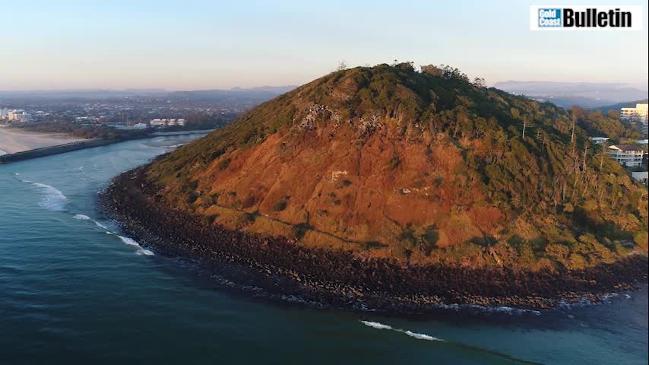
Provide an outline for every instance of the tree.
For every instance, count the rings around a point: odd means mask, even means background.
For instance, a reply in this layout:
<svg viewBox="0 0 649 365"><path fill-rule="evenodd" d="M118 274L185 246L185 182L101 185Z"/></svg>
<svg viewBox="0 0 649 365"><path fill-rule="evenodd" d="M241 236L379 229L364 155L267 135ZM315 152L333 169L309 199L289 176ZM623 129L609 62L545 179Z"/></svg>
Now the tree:
<svg viewBox="0 0 649 365"><path fill-rule="evenodd" d="M421 72L432 76L440 77L443 75L443 71L441 68L434 65L422 65L421 67L420 65L421 71Z"/></svg>
<svg viewBox="0 0 649 365"><path fill-rule="evenodd" d="M485 79L480 77L475 77L473 83L474 86L480 88L484 88L485 86Z"/></svg>
<svg viewBox="0 0 649 365"><path fill-rule="evenodd" d="M338 65L336 69L336 71L342 71L347 69L348 67L344 60L341 60Z"/></svg>

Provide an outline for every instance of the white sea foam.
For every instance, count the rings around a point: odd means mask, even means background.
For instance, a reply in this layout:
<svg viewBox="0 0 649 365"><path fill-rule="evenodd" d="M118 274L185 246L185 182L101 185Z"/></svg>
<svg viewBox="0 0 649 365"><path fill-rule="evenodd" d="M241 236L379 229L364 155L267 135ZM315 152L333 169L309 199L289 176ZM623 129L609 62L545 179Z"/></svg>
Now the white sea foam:
<svg viewBox="0 0 649 365"><path fill-rule="evenodd" d="M103 229L108 230L108 228L104 225L101 223L97 221L93 221L97 226ZM106 232L111 234L113 233L111 232Z"/></svg>
<svg viewBox="0 0 649 365"><path fill-rule="evenodd" d="M80 214L76 214L72 217L75 219L80 220L90 220L90 217L86 216L88 215Z"/></svg>
<svg viewBox="0 0 649 365"><path fill-rule="evenodd" d="M542 312L537 310L529 309L518 308L506 306L500 306L496 307L486 306L471 304L459 304L456 303L452 304L437 304L433 306L440 309L458 311L465 310L489 313L502 313L512 315L519 315L532 314L537 316L541 316Z"/></svg>
<svg viewBox="0 0 649 365"><path fill-rule="evenodd" d="M136 252L137 255L141 255L152 256L155 254L153 252L147 249L141 248L139 248Z"/></svg>
<svg viewBox="0 0 649 365"><path fill-rule="evenodd" d="M392 329L392 327L388 325L383 324L378 322L366 321L362 321L361 319L361 323L365 324L367 326L377 329Z"/></svg>
<svg viewBox="0 0 649 365"><path fill-rule="evenodd" d="M135 246L140 247L139 243L131 238L122 236L118 236L125 244Z"/></svg>
<svg viewBox="0 0 649 365"><path fill-rule="evenodd" d="M434 341L438 341L442 342L445 340L435 337L429 335L396 328L393 328L392 326L377 322L369 321L365 321L361 320L360 322L367 326L377 329L382 330L392 330L420 340Z"/></svg>
<svg viewBox="0 0 649 365"><path fill-rule="evenodd" d="M33 182L32 185L36 186L42 191L43 195L39 205L49 210L58 211L63 211L68 200L67 198L61 191L50 185L45 184L36 182ZM24 180L26 182L30 181Z"/></svg>
<svg viewBox="0 0 649 365"><path fill-rule="evenodd" d="M136 255L142 255L151 256L155 254L151 251L147 249L141 247L139 243L131 238L119 235L118 236L122 242L128 245L137 247Z"/></svg>
<svg viewBox="0 0 649 365"><path fill-rule="evenodd" d="M414 338L422 340L435 341L444 341L442 339L428 335L414 332L410 331L403 331L405 334Z"/></svg>

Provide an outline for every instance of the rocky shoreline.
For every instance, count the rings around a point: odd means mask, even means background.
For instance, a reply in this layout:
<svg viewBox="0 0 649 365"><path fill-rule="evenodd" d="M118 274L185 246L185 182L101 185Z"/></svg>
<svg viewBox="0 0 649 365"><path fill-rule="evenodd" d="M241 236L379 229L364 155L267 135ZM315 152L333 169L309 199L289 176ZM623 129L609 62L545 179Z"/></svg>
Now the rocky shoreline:
<svg viewBox="0 0 649 365"><path fill-rule="evenodd" d="M532 272L516 271L509 268L477 269L435 266L404 266L389 260L365 260L348 253L309 249L283 238L264 237L237 231L229 231L210 224L203 218L172 209L157 201L154 191L146 184L143 174L145 166L118 175L106 190L100 194L100 202L106 213L117 221L128 234L154 248L163 255L185 257L198 260L208 268L240 287L257 288L273 296L317 303L321 305L404 314L432 312L450 304L493 307L512 307L537 310L551 308L563 303L572 303L584 301L599 302L607 293L633 289L636 285L647 281L647 255L633 255L612 264L603 264L586 270L553 272L547 271Z"/></svg>

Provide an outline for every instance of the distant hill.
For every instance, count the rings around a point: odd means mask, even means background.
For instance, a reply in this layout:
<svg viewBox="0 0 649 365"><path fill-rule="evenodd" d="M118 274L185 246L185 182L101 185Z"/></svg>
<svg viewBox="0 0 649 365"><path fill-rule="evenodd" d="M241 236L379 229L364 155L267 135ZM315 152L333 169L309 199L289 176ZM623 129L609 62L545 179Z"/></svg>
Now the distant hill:
<svg viewBox="0 0 649 365"><path fill-rule="evenodd" d="M23 100L27 99L38 100L101 100L139 96L153 98L197 102L213 102L234 101L246 104L258 104L295 88L295 86L264 86L262 87L203 90L171 91L160 89L135 89L113 90L108 89L62 90L5 91L0 91L0 101Z"/></svg>
<svg viewBox="0 0 649 365"><path fill-rule="evenodd" d="M600 111L604 113L606 113L610 111L617 111L619 112L621 108L632 108L636 106L636 104L647 103L648 103L648 98L643 98L645 99L641 99L633 101L618 103L612 105L608 105L595 108L595 109Z"/></svg>
<svg viewBox="0 0 649 365"><path fill-rule="evenodd" d="M167 97L174 99L188 101L212 102L229 101L237 101L258 104L289 91L295 88L295 86L281 86L277 87L263 86L265 87L247 88L217 89L211 90L175 91L167 94Z"/></svg>
<svg viewBox="0 0 649 365"><path fill-rule="evenodd" d="M576 82L547 82L525 81L509 81L505 82L495 83L495 87L514 94L525 95L540 101L548 101L565 108L575 105L585 108L595 108L633 100L647 98L648 90L643 90L620 83L598 83Z"/></svg>

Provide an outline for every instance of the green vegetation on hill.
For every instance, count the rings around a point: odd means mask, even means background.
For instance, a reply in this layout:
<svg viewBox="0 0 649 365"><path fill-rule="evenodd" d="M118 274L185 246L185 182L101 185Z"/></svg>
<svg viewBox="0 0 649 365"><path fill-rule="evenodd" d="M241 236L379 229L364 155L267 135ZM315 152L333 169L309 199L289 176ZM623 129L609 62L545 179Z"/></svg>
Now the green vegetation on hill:
<svg viewBox="0 0 649 365"><path fill-rule="evenodd" d="M589 136L596 137L607 137L616 143L621 139L638 139L642 137L642 132L633 125L621 121L619 115L619 109L615 110L602 111L598 110L585 110L577 107L573 107L570 112L576 119L579 126L587 132Z"/></svg>
<svg viewBox="0 0 649 365"><path fill-rule="evenodd" d="M259 216L291 224L300 228L298 237L317 247L322 242L316 235L331 235L353 243L352 234L370 238L360 246L379 255L438 262L515 265L529 267L560 266L575 269L615 260L634 252L647 252L647 190L633 182L623 168L606 157L599 147L589 144L588 133L602 133L613 138L634 136L613 121L614 116L576 110L569 112L550 103L543 103L483 86L481 80L470 81L461 71L449 67L423 66L419 72L409 63L348 69L334 72L256 107L230 125L172 153L148 167L148 177L169 205L201 214L219 206L246 211L252 219L235 226L252 225ZM262 210L274 185L265 186L258 180L231 189L227 183L268 168L291 177L290 170L310 167L303 161L315 161L323 166L333 166L337 161L323 162L325 152L344 148L361 156L393 151L382 166L388 167L381 176L384 185L376 186L383 209L390 209L398 200L403 213L409 206L422 206L422 212L447 212L443 214L408 212L399 218L387 218L382 226L396 226L397 233L377 235L370 224L325 229L324 218L334 210L342 217L355 216L350 222L369 221L374 208L359 207L363 184L368 185L367 169L359 168L354 179L335 186L339 192L330 192L332 208L322 206L322 197L287 198L288 193L272 202L272 209ZM289 187L322 186L325 177L303 174L297 180L281 182ZM277 155L264 164L241 156L254 155L256 150ZM434 167L457 156L460 160L451 170ZM260 223L252 232L274 234ZM408 150L423 151L421 161ZM413 188L403 189L395 181L406 182ZM434 192L413 195L412 190ZM224 217L215 223L228 225Z"/></svg>

